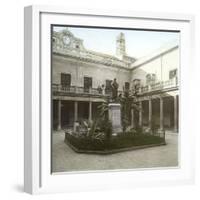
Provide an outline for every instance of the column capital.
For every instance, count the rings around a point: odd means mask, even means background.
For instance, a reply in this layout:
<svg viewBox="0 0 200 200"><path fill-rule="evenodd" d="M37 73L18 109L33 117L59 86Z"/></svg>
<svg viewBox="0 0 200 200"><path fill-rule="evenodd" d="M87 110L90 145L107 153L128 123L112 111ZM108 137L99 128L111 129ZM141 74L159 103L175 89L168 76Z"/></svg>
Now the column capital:
<svg viewBox="0 0 200 200"><path fill-rule="evenodd" d="M148 100L151 101L152 100L152 96L148 96Z"/></svg>
<svg viewBox="0 0 200 200"><path fill-rule="evenodd" d="M158 98L162 101L164 100L164 97L162 95Z"/></svg>

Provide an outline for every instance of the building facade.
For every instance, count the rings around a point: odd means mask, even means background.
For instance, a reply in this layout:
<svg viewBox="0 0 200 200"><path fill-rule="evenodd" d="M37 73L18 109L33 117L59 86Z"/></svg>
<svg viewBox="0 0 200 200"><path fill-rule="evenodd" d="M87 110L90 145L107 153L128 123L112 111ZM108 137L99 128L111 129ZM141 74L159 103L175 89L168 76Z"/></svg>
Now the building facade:
<svg viewBox="0 0 200 200"><path fill-rule="evenodd" d="M130 123L133 127L137 125L150 127L153 126L163 129L172 129L177 132L178 128L178 79L179 57L179 48L178 44L174 42L166 45L157 51L140 59L128 56L126 53L126 43L124 34L120 33L116 39L116 56L109 55L85 49L82 39L75 37L67 28L59 32L53 32L52 39L52 93L53 129L63 129L73 127L74 122L84 119L93 120L97 114L99 105L103 102L110 96L112 79L116 78L119 85L119 93L123 95L123 91L127 90L133 93L137 90L137 97L135 101L142 108L140 111L132 110Z"/></svg>

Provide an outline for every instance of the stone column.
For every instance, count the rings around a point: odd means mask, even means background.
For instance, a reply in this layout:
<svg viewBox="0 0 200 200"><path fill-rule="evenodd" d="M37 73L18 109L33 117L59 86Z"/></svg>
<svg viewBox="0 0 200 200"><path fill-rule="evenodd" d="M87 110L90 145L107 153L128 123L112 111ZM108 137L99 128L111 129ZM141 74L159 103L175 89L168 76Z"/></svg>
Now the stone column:
<svg viewBox="0 0 200 200"><path fill-rule="evenodd" d="M164 128L164 119L163 106L163 99L164 98L160 97L160 130L163 130Z"/></svg>
<svg viewBox="0 0 200 200"><path fill-rule="evenodd" d="M139 114L139 125L141 128L143 123L142 120L142 101L140 101L139 104L140 109Z"/></svg>
<svg viewBox="0 0 200 200"><path fill-rule="evenodd" d="M151 130L152 126L152 101L150 97L149 102L149 127Z"/></svg>
<svg viewBox="0 0 200 200"><path fill-rule="evenodd" d="M135 128L135 124L134 115L134 109L131 109L131 127L134 128Z"/></svg>
<svg viewBox="0 0 200 200"><path fill-rule="evenodd" d="M89 101L89 122L93 121L92 120L92 103L93 102Z"/></svg>
<svg viewBox="0 0 200 200"><path fill-rule="evenodd" d="M61 100L58 100L58 109L57 107L58 111L58 121L57 130L61 130L61 109L62 103L61 105Z"/></svg>
<svg viewBox="0 0 200 200"><path fill-rule="evenodd" d="M78 119L78 102L76 100L74 103L74 121L75 123Z"/></svg>
<svg viewBox="0 0 200 200"><path fill-rule="evenodd" d="M177 101L177 95L175 95L174 98L174 131L177 132L178 130L178 114Z"/></svg>

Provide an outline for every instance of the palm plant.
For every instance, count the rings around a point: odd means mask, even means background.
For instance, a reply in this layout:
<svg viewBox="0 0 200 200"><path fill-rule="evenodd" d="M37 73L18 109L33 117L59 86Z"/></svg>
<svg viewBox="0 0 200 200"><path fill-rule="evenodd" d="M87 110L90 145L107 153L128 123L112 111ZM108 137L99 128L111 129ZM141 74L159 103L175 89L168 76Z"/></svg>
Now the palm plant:
<svg viewBox="0 0 200 200"><path fill-rule="evenodd" d="M102 103L102 104L98 106L99 112L99 116L97 116L97 118L101 117L103 119L108 119L108 106L109 102L107 99L107 101Z"/></svg>
<svg viewBox="0 0 200 200"><path fill-rule="evenodd" d="M131 109L137 110L137 111L141 110L141 109L134 100L135 100L137 93L131 94L130 94L128 90L124 90L124 95L119 97L119 101L121 105L121 116L123 132L125 132L127 127L130 125L131 117Z"/></svg>

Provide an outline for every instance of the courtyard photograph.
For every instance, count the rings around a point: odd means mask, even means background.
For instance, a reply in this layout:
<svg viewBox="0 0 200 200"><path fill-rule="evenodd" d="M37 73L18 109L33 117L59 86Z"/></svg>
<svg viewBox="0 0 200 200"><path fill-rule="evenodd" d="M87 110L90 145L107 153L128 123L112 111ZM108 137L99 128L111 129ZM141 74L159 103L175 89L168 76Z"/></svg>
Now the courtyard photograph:
<svg viewBox="0 0 200 200"><path fill-rule="evenodd" d="M51 169L52 173L80 171L138 169L162 168L179 167L179 161L179 86L179 31L171 31L109 28L69 26L63 25L51 25L51 32L51 98L51 135Z"/></svg>

